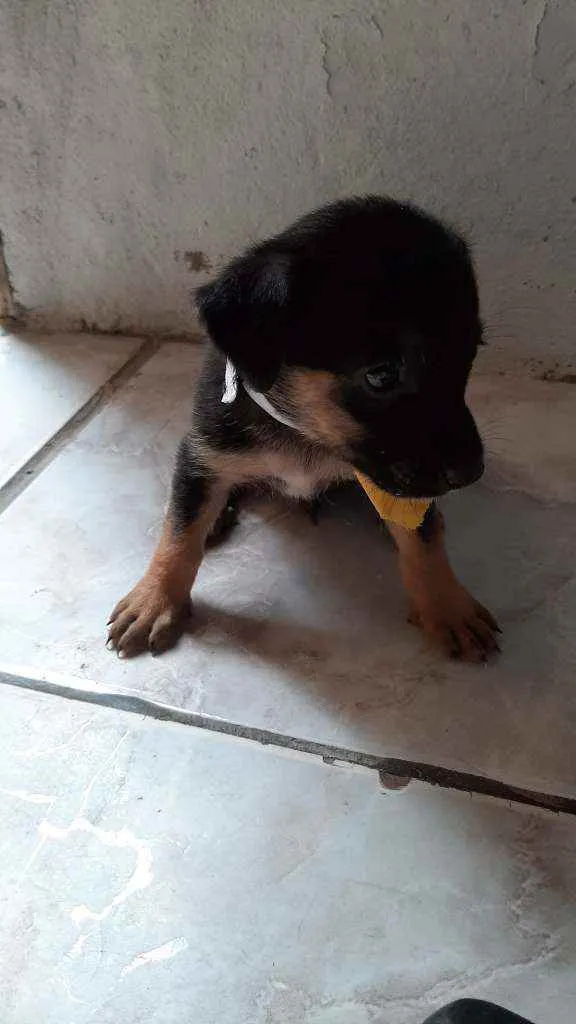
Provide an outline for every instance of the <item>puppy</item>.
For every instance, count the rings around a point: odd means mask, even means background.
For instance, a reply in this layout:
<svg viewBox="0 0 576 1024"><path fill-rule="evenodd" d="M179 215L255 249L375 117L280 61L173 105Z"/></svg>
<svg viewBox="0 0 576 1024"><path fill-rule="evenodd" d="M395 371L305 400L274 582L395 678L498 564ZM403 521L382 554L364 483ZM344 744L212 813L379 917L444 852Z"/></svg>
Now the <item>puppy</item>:
<svg viewBox="0 0 576 1024"><path fill-rule="evenodd" d="M110 618L109 645L126 657L147 649L156 654L175 644L190 614L190 593L209 537L233 490L259 482L295 498L312 498L336 482L352 479L356 468L394 496L434 498L478 480L483 471L483 446L463 394L482 333L475 276L467 245L456 233L415 207L380 196L340 201L308 215L279 235L253 247L197 293L198 309L211 341L197 389L191 429L179 445L168 512L159 544L144 578L117 605ZM471 597L453 574L444 549L442 517L433 503L419 532L390 525L399 553L400 569L410 604L410 617L447 655L483 661L497 649L498 627L490 613Z"/></svg>

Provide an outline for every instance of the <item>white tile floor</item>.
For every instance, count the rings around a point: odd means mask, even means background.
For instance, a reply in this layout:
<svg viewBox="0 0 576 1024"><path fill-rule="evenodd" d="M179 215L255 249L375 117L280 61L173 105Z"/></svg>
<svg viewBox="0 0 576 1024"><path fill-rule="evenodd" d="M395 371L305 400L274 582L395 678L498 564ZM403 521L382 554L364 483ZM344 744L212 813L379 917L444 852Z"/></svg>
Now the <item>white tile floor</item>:
<svg viewBox="0 0 576 1024"><path fill-rule="evenodd" d="M20 466L34 455L109 378L141 344L137 339L114 339L106 336L62 335L17 337L0 334L0 405L2 417L2 429L0 433L0 487L13 476Z"/></svg>
<svg viewBox="0 0 576 1024"><path fill-rule="evenodd" d="M433 1008L463 994L491 997L542 1024L572 1022L576 985L574 915L574 819L414 784L395 793L379 791L376 775L323 765L312 757L296 762L274 750L161 723L144 725L131 714L3 688L0 796L4 808L2 897L6 907L3 1021L181 1022L238 1024L419 1024ZM189 418L190 386L200 355L193 346L169 343L147 362L0 516L0 671L10 668L22 677L81 680L292 736L469 772L542 792L576 798L574 667L576 444L576 389L570 384L478 378L472 397L493 456L485 484L445 503L451 547L460 575L505 625L503 658L487 669L446 664L430 652L405 621L393 556L363 501L344 497L317 528L297 508L253 508L229 544L208 557L197 584L201 610L199 629L163 658L120 662L104 648L104 625L111 606L145 568L164 503L173 449ZM0 473L12 474L135 352L137 341L86 339L12 339L2 349L8 371L0 376L0 408L29 410L4 436Z"/></svg>
<svg viewBox="0 0 576 1024"><path fill-rule="evenodd" d="M379 790L374 773L324 765L318 759L294 759L265 748L116 712L8 690L3 699L1 742L12 754L3 764L2 886L7 896L0 946L0 982L5 1024L40 1021L44 1024L195 1021L215 1024L420 1024L433 1009L464 994L494 999L542 1024L573 1024L576 995L576 902L575 820L414 784L395 794Z"/></svg>
<svg viewBox="0 0 576 1024"><path fill-rule="evenodd" d="M576 388L567 384L478 382L475 401L495 455L485 484L446 501L450 548L460 575L478 597L494 611L505 628L502 659L489 668L452 664L431 653L418 633L406 624L393 554L362 496L335 509L317 528L298 508L251 514L229 544L208 556L198 579L197 598L207 606L205 627L160 659L117 660L102 644L108 611L144 571L160 523L171 471L173 450L190 416L190 385L200 357L195 347L171 343L158 352L5 512L0 526L0 613L4 621L3 658L31 672L58 670L98 682L137 690L155 698L203 712L312 739L486 775L517 786L576 797L576 759L573 754L576 714L573 685L576 665L574 554L576 547L576 445L570 450L576 419Z"/></svg>

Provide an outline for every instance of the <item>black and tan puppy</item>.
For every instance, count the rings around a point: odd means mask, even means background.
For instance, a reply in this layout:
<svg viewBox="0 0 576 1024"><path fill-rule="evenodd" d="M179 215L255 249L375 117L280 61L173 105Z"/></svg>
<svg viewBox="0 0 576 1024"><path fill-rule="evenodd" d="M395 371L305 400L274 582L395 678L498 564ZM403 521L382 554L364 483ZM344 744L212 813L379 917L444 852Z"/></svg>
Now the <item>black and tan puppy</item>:
<svg viewBox="0 0 576 1024"><path fill-rule="evenodd" d="M155 654L171 646L182 632L190 610L190 593L209 537L233 489L246 484L265 483L291 497L310 498L359 469L380 486L398 496L435 497L478 480L483 470L483 447L463 394L481 336L476 281L465 241L442 224L410 205L376 197L341 201L305 217L283 233L252 248L197 293L200 314L212 342L197 389L192 427L179 446L169 509L160 541L146 575L112 612L108 643L125 657L149 648ZM410 600L412 620L449 654L480 661L497 649L497 626L490 614L469 595L452 573L444 550L442 518L433 505L420 532L390 527L398 548L402 577Z"/></svg>

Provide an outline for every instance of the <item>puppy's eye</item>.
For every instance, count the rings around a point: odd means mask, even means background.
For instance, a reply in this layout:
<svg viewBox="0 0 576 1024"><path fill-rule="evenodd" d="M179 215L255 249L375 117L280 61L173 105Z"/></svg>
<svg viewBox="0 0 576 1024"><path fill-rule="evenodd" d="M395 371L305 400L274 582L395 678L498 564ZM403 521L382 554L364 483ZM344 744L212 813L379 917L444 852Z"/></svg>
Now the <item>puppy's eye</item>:
<svg viewBox="0 0 576 1024"><path fill-rule="evenodd" d="M398 368L393 365L380 365L372 368L365 373L365 382L372 391L379 392L388 392L398 386L399 382L399 377Z"/></svg>

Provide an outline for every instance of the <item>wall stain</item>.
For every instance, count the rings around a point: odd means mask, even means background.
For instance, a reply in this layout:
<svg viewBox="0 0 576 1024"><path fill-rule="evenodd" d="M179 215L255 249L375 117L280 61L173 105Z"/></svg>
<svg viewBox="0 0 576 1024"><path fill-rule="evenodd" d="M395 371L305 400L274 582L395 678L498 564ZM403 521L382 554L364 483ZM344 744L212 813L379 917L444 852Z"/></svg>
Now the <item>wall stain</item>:
<svg viewBox="0 0 576 1024"><path fill-rule="evenodd" d="M212 265L210 259L205 253L200 250L188 250L183 252L176 250L174 257L177 262L183 261L191 273L198 273L212 270Z"/></svg>
<svg viewBox="0 0 576 1024"><path fill-rule="evenodd" d="M576 372L569 372L563 373L556 370L546 370L538 375L538 379L544 381L556 383L576 384Z"/></svg>

